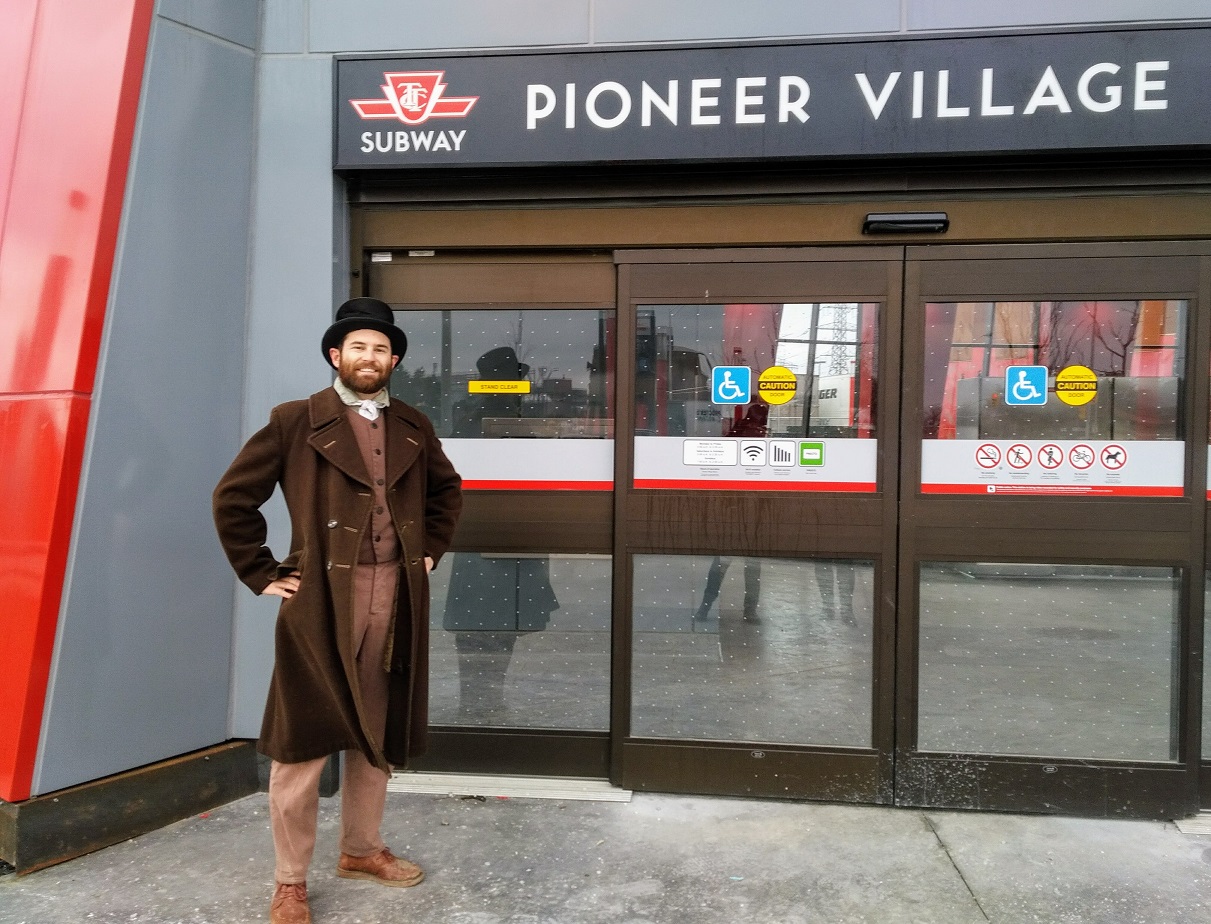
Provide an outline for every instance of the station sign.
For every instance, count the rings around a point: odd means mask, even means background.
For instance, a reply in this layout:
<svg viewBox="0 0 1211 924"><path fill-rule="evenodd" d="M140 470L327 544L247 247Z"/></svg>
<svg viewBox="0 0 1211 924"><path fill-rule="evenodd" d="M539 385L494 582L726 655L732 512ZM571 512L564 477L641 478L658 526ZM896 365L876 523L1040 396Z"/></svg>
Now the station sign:
<svg viewBox="0 0 1211 924"><path fill-rule="evenodd" d="M343 170L508 165L669 162L985 154L1078 150L1203 149L1211 146L1211 111L1205 95L1211 84L1211 28L1182 27L1088 32L689 47L427 56L338 56L334 83L335 167Z"/></svg>

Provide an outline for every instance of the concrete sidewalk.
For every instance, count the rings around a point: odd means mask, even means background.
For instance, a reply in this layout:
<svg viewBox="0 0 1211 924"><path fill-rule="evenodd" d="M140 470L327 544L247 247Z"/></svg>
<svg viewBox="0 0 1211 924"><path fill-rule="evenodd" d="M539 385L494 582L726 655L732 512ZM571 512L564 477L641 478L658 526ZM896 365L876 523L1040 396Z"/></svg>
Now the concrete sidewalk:
<svg viewBox="0 0 1211 924"><path fill-rule="evenodd" d="M321 835L309 883L315 924L666 924L790 924L854 922L945 924L998 922L1211 923L1211 836L1183 835L1172 823L1094 820L638 794L628 803L391 794L384 829L390 847L424 865L429 878L415 889L401 890L338 879L333 875L340 799L321 800ZM273 864L265 796L259 794L66 864L22 877L0 876L0 921L4 924L171 924L233 924L266 920Z"/></svg>

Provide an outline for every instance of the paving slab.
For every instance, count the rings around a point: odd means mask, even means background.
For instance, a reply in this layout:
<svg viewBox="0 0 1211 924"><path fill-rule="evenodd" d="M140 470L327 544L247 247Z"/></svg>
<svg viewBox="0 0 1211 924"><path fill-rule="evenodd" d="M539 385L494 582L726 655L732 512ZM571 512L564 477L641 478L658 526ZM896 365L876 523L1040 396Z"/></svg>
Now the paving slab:
<svg viewBox="0 0 1211 924"><path fill-rule="evenodd" d="M394 850L423 864L429 876L418 888L403 890L338 879L334 874L340 797L321 800L320 833L309 885L315 924L663 924L695 922L762 924L1058 922L1210 921L1211 837L1182 835L1172 824L1046 818L636 793L630 803L390 793L383 834ZM262 793L62 865L21 877L0 875L0 924L233 924L266 920L273 860L265 797Z"/></svg>

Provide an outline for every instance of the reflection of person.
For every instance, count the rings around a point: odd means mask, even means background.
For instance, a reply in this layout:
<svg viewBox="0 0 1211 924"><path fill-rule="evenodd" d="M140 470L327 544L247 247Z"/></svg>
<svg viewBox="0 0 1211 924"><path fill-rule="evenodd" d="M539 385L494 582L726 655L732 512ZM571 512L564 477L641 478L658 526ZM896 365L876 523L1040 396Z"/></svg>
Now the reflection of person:
<svg viewBox="0 0 1211 924"><path fill-rule="evenodd" d="M504 683L518 634L546 629L552 612L560 607L549 580L549 563L546 557L518 557L483 555L476 553L455 553L442 628L454 632L459 666L460 696L459 718L468 721L500 715L505 711Z"/></svg>
<svg viewBox="0 0 1211 924"><path fill-rule="evenodd" d="M855 624L853 601L855 579L853 567L844 562L827 559L818 559L815 564L816 578L825 615L831 618L839 616L844 622L851 625Z"/></svg>
<svg viewBox="0 0 1211 924"><path fill-rule="evenodd" d="M739 406L735 411L735 416L730 427L724 435L734 437L763 437L767 435L768 425L769 405L762 402L754 402L748 406L742 416Z"/></svg>
<svg viewBox="0 0 1211 924"><path fill-rule="evenodd" d="M733 559L716 555L711 564L704 589L703 599L695 614L696 621L704 621L708 618L709 610L719 595L722 582ZM745 557L744 562L744 586L743 611L744 619L751 622L759 621L756 612L760 594L760 559L755 557Z"/></svg>
<svg viewBox="0 0 1211 924"><path fill-rule="evenodd" d="M319 778L330 753L345 752L341 845L336 875L394 886L415 886L425 875L417 865L393 856L379 835L390 766L423 752L426 743L428 683L428 571L448 547L461 506L460 479L446 457L427 417L387 394L386 386L408 343L387 305L375 299L357 298L343 304L321 342L325 357L339 372L334 387L272 409L269 422L241 450L214 492L214 517L220 540L239 578L256 593L282 597L275 633L275 660L259 747L272 759L269 792L270 817L276 856L276 886L269 919L276 924L310 921L305 881L316 838ZM280 484L293 526L290 553L279 562L265 545L268 527L259 509Z"/></svg>
<svg viewBox="0 0 1211 924"><path fill-rule="evenodd" d="M549 581L548 559L485 556L474 553L455 554L442 628L454 632L459 666L460 694L459 718L469 721L505 712L504 688L505 680L518 632L544 630L551 614L559 605ZM520 395L478 395L461 406L455 420L455 436L480 437L485 418L520 416ZM527 378L530 367L518 361L515 350L507 345L489 350L477 360L476 367L481 379L491 381L519 381Z"/></svg>
<svg viewBox="0 0 1211 924"><path fill-rule="evenodd" d="M459 404L455 409L453 436L474 438L483 436L483 423L486 418L517 418L521 416L522 399L518 394L482 394ZM514 349L508 345L487 350L475 363L481 380L492 381L520 381L526 379L530 369L529 365L519 362Z"/></svg>

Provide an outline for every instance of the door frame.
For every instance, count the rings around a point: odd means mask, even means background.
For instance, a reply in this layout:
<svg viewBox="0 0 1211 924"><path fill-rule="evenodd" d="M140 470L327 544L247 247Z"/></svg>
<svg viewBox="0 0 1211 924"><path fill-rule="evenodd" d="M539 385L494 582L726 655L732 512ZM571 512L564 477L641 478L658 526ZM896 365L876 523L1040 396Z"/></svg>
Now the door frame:
<svg viewBox="0 0 1211 924"><path fill-rule="evenodd" d="M812 492L782 493L730 491L658 491L633 489L636 305L643 304L805 301L847 298L880 303L877 331L877 396L876 439L895 445L899 430L900 331L903 247L746 248L618 251L618 401L615 476L615 630L611 781L631 789L887 803L893 799L894 698L897 453L879 452L876 493L858 496ZM871 560L876 566L871 665L871 744L867 748L718 741L706 742L631 737L630 728L632 649L632 555L637 554L782 554L806 557L809 551L817 556ZM668 525L688 509L691 520L708 523L725 509L743 519L763 516L770 527L761 548L721 547L719 538L694 535L684 524L676 542L667 541ZM820 523L842 525L831 537L821 537ZM767 504L771 496L779 498L776 523ZM801 514L813 507L821 513L811 519ZM657 540L653 523L666 535Z"/></svg>
<svg viewBox="0 0 1211 924"><path fill-rule="evenodd" d="M1089 245L950 245L929 248L909 247L906 256L904 369L899 607L896 803L901 805L1132 817L1179 817L1198 809L1199 709L1206 519L1209 323L1209 248L1206 242L1133 243ZM1030 301L1036 298L1187 298L1186 398L1181 420L1186 445L1185 492L1182 498L1058 498L923 494L920 490L925 303L929 301ZM1158 762L920 752L916 748L920 561L1098 563L1179 568L1180 608L1172 694L1175 700L1176 761ZM1032 554L1021 555L1024 531L1029 531ZM1082 535L1083 550L1073 553L1072 535Z"/></svg>

